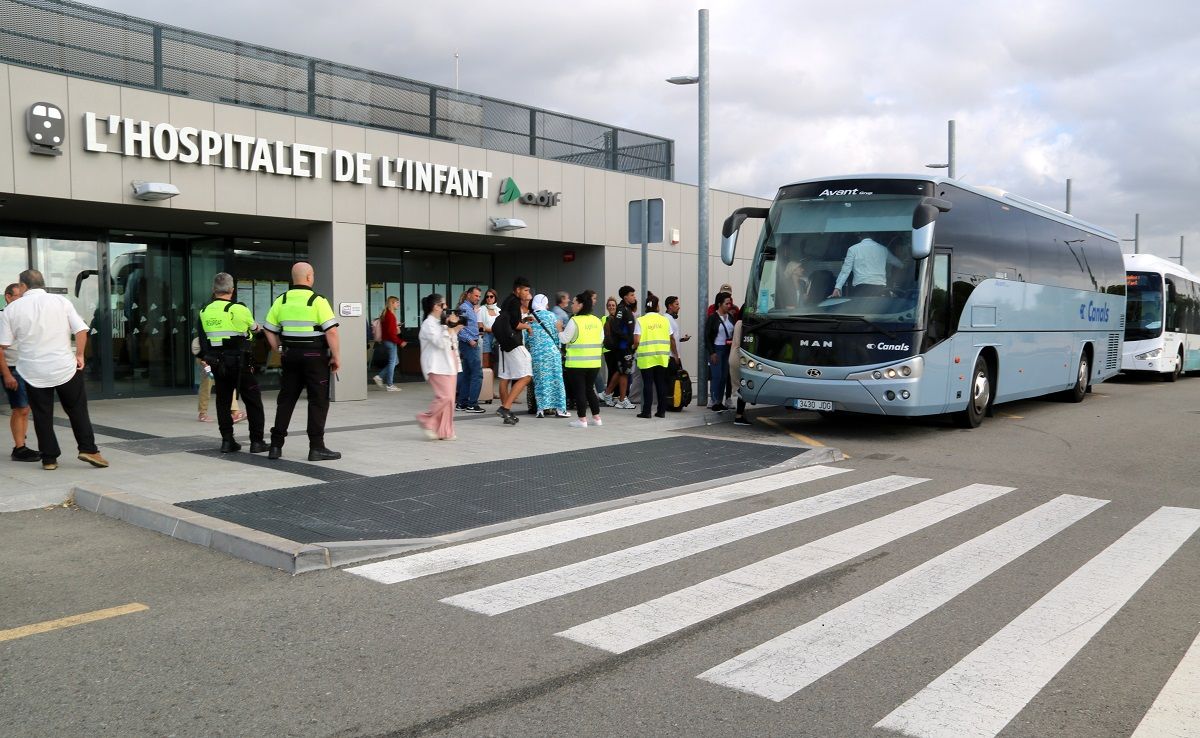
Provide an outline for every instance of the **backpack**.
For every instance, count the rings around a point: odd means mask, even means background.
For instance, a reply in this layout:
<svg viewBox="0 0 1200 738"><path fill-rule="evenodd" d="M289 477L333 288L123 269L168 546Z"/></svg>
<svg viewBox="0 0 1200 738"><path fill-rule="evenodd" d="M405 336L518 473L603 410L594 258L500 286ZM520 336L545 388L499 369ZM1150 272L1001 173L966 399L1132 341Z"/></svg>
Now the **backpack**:
<svg viewBox="0 0 1200 738"><path fill-rule="evenodd" d="M689 374L684 369L678 369L668 381L668 409L672 411L680 411L692 402L692 385Z"/></svg>
<svg viewBox="0 0 1200 738"><path fill-rule="evenodd" d="M371 322L372 338L375 342L381 342L383 339L383 332L381 318L376 318Z"/></svg>

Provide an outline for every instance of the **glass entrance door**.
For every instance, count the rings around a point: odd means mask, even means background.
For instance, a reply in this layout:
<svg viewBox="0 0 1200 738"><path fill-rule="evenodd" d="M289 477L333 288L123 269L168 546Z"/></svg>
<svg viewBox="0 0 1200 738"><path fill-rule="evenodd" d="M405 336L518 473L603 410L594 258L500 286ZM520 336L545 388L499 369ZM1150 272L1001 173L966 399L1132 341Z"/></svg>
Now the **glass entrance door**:
<svg viewBox="0 0 1200 738"><path fill-rule="evenodd" d="M189 348L190 341L188 288L183 248L164 236L135 237L125 234L108 242L106 257L109 315L107 336L111 344L112 372L111 394L122 396L157 394L191 387L193 374Z"/></svg>

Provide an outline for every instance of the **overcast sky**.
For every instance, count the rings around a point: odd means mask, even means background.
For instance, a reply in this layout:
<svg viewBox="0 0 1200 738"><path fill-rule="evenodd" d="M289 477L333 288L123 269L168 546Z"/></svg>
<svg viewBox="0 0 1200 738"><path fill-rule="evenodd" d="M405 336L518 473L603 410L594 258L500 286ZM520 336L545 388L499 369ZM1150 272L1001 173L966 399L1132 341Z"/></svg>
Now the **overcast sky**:
<svg viewBox="0 0 1200 738"><path fill-rule="evenodd" d="M784 182L825 175L864 172L932 172L923 165L946 160L946 120L957 120L957 174L968 183L993 185L1063 209L1066 178L1073 178L1073 214L1131 238L1135 211L1141 214L1142 252L1177 255L1180 235L1186 235L1188 266L1200 269L1200 225L1195 218L1200 181L1200 4L1194 0L1009 0L805 2L607 0L420 3L389 0L209 0L199 3L152 0L95 0L94 5L183 27L448 86L455 83L454 53L460 54L460 88L675 139L678 180L696 182L696 88L667 85L664 77L697 73L697 8L710 8L711 122L711 187L769 197Z"/></svg>

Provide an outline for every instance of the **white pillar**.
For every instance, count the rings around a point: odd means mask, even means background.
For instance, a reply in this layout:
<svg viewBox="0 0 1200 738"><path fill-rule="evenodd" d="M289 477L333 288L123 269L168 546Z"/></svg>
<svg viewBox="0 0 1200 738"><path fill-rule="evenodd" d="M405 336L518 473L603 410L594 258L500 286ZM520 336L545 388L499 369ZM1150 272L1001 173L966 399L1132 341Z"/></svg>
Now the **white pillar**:
<svg viewBox="0 0 1200 738"><path fill-rule="evenodd" d="M332 382L330 398L334 401L365 400L367 396L366 324L371 316L367 316L365 224L331 222L310 226L308 233L309 260L315 271L314 290L329 300L340 323L339 334L341 342L339 379ZM363 313L360 317L345 317L340 315L340 306L344 303L356 303L362 307Z"/></svg>

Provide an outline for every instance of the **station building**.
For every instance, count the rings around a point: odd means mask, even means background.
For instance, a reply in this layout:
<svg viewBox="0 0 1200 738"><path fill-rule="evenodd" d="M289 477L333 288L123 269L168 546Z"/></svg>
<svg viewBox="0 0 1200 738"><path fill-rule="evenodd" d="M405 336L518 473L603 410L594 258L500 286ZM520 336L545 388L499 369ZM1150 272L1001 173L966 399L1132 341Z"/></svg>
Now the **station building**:
<svg viewBox="0 0 1200 738"><path fill-rule="evenodd" d="M226 270L237 279L238 296L261 321L274 298L287 288L291 263L308 260L316 269L317 287L340 313L344 365L334 391L336 401L366 398L368 362L351 358L390 294L400 297L405 334L415 339L422 295L438 291L453 301L467 285L494 286L503 296L516 275L529 277L536 292L597 290L604 297L641 280L641 245L629 243L630 202L661 198L661 242L649 245L647 286L662 298L680 295L682 329L697 334L697 188L674 181L674 142L662 137L377 72L167 26L62 0L0 0L0 152L0 279L5 285L30 266L44 272L49 290L68 296L91 326L86 373L92 398L190 393L198 376L189 350L197 311L209 300L212 275ZM769 205L765 200L713 190L710 205L710 297L722 282L744 286L750 253L729 268L719 261L720 224L734 208ZM402 371L419 374L417 341L411 340L402 357ZM685 366L695 367L699 336L683 345Z"/></svg>

